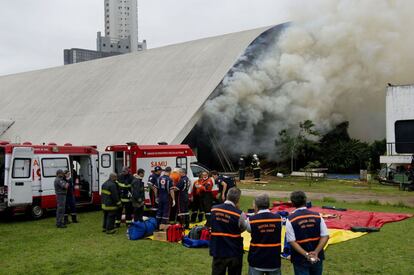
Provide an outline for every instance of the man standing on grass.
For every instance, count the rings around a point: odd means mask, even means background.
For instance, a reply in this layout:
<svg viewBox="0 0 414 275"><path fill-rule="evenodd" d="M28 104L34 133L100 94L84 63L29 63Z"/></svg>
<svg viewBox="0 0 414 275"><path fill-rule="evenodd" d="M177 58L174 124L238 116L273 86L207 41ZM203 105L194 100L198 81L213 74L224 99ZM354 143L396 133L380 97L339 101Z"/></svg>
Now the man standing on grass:
<svg viewBox="0 0 414 275"><path fill-rule="evenodd" d="M254 201L255 214L249 218L249 224L247 229L251 234L251 239L248 257L249 267L249 275L281 275L281 259L280 255L281 251L281 236L282 220L280 215L271 213L269 209L270 203L269 197L267 194L263 194L256 197Z"/></svg>
<svg viewBox="0 0 414 275"><path fill-rule="evenodd" d="M63 170L60 169L56 171L56 177L54 183L54 187L55 189L57 206L56 213L56 227L59 228L66 228L66 226L64 222L64 218L66 201L66 197L68 186L69 185L64 179L64 174Z"/></svg>
<svg viewBox="0 0 414 275"><path fill-rule="evenodd" d="M171 167L166 167L163 176L159 177L157 185L156 184L155 194L158 199L158 208L156 217L158 226L159 229L160 224L168 224L170 215L170 204L173 208L175 205L174 192L173 188L173 184L171 179L170 174L172 170Z"/></svg>
<svg viewBox="0 0 414 275"><path fill-rule="evenodd" d="M241 274L243 262L243 239L240 234L247 229L246 215L239 209L239 203L241 195L241 189L234 187L228 190L227 199L223 204L215 205L211 210L212 214L211 219L211 231L210 254L213 258L212 265L212 275L223 275L227 272L231 275L236 275Z"/></svg>
<svg viewBox="0 0 414 275"><path fill-rule="evenodd" d="M101 194L102 209L104 213L103 226L103 232L106 232L108 234L113 234L116 232L115 225L115 217L116 219L118 209L122 207L122 204L119 197L118 190L116 182L117 180L117 174L111 172L109 179L102 185Z"/></svg>
<svg viewBox="0 0 414 275"><path fill-rule="evenodd" d="M136 174L134 174L134 179L132 180L131 187L131 193L132 195L131 200L133 208L133 212L134 220L136 223L138 221L143 222L144 207L145 201L145 191L143 179L145 172L145 170L140 168L141 169L138 169Z"/></svg>
<svg viewBox="0 0 414 275"><path fill-rule="evenodd" d="M293 264L295 275L320 275L323 271L323 267L324 253L323 249L329 239L329 235L326 224L318 212L309 211L306 207L306 196L304 192L300 191L296 191L291 194L290 198L293 205L296 208L286 221L286 240L291 244L292 248L291 261Z"/></svg>

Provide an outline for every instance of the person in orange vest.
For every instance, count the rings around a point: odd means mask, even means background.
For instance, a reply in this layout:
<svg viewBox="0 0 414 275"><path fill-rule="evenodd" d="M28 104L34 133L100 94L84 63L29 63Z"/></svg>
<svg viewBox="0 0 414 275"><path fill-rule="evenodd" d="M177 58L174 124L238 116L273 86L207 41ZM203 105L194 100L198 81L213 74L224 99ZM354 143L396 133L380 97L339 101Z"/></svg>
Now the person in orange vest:
<svg viewBox="0 0 414 275"><path fill-rule="evenodd" d="M249 267L249 274L256 275L262 275L266 274L273 275L281 275L281 259L280 255L281 251L281 238L282 220L280 215L271 213L269 209L270 203L269 196L266 194L261 194L255 198L254 202L255 214L249 218L249 223L246 230L251 233L251 239L248 257Z"/></svg>
<svg viewBox="0 0 414 275"><path fill-rule="evenodd" d="M213 196L212 191L214 183L214 181L209 176L207 172L202 172L201 176L201 180L199 180L200 189L199 187L200 194L201 208L204 213L206 218L206 222L205 226L210 227L211 215L211 209L213 201Z"/></svg>
<svg viewBox="0 0 414 275"><path fill-rule="evenodd" d="M200 190L201 184L200 186L201 178L201 173L200 176L198 180L196 180L192 186L192 189L191 196L189 197L191 213L190 219L191 223L195 223L196 221L200 222L203 220L204 212L202 212L200 197ZM191 190L191 185L190 188Z"/></svg>

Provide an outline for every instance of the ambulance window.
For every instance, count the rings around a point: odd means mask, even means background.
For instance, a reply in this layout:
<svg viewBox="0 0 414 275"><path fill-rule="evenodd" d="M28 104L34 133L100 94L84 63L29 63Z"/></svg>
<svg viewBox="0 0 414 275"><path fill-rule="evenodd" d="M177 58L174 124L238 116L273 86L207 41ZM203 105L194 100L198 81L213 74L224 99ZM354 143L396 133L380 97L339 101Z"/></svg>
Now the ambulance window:
<svg viewBox="0 0 414 275"><path fill-rule="evenodd" d="M13 164L12 177L15 178L28 178L30 177L31 159L21 158L16 158L15 160L14 158Z"/></svg>
<svg viewBox="0 0 414 275"><path fill-rule="evenodd" d="M187 158L185 157L177 157L176 160L176 167L185 168L186 170L187 166Z"/></svg>
<svg viewBox="0 0 414 275"><path fill-rule="evenodd" d="M199 177L201 173L202 172L206 171L208 172L207 170L197 165L191 165L191 169L194 177Z"/></svg>
<svg viewBox="0 0 414 275"><path fill-rule="evenodd" d="M111 167L111 155L109 154L102 154L101 157L101 164L102 168L107 168Z"/></svg>
<svg viewBox="0 0 414 275"><path fill-rule="evenodd" d="M60 169L64 171L69 169L68 160L65 158L44 158L46 159L42 159L42 165L43 177L56 177L56 171Z"/></svg>

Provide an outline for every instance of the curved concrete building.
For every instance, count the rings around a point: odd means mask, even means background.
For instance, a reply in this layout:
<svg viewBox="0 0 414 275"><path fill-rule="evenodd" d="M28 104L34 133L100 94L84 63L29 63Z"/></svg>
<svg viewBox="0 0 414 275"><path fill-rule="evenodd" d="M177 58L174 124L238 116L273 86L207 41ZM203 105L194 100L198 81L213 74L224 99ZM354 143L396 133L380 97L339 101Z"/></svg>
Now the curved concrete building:
<svg viewBox="0 0 414 275"><path fill-rule="evenodd" d="M235 33L123 55L60 67L0 77L0 127L0 140L8 140L14 142L30 141L34 143L53 142L60 144L68 142L79 145L95 144L101 148L106 145L134 141L140 144L154 144L160 141L171 143L181 143L191 131L200 117L203 104L210 96L226 75L245 52L249 45L270 28L261 28Z"/></svg>

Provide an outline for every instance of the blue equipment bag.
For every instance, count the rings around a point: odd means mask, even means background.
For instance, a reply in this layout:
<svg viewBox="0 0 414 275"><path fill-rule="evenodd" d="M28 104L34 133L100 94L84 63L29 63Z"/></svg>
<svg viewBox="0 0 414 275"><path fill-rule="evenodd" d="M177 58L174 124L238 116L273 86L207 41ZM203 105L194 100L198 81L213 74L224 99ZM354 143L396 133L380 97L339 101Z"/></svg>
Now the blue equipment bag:
<svg viewBox="0 0 414 275"><path fill-rule="evenodd" d="M191 239L187 236L185 236L182 241L183 246L187 247L188 248L205 248L209 247L209 241L205 240L197 240Z"/></svg>
<svg viewBox="0 0 414 275"><path fill-rule="evenodd" d="M128 236L130 240L138 240L144 238L153 234L157 227L157 222L155 218L149 218L149 219L143 222L135 222L131 223L131 225L128 230Z"/></svg>

